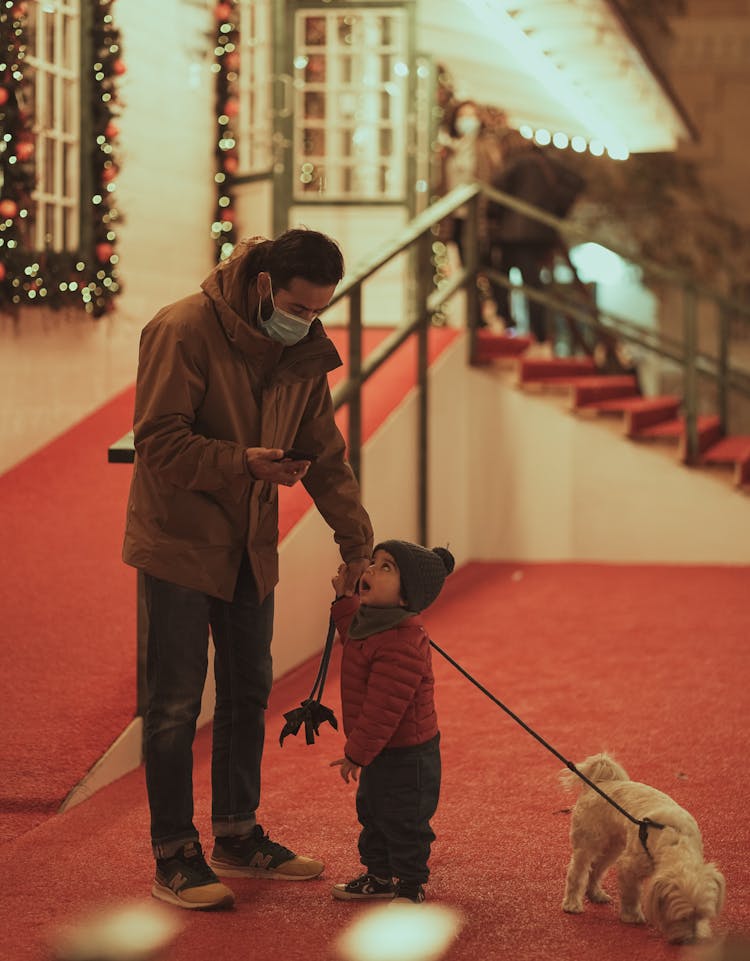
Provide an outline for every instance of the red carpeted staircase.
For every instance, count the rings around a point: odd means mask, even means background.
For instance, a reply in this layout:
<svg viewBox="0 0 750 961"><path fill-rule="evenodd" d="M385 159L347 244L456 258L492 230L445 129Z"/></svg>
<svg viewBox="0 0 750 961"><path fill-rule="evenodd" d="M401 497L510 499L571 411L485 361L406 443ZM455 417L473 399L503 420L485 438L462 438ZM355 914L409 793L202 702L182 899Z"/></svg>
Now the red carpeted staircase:
<svg viewBox="0 0 750 961"><path fill-rule="evenodd" d="M667 441L677 445L677 461L687 463L688 454L685 416L680 414L682 399L671 395L648 397L641 396L637 375L625 373L602 374L591 357L525 357L533 342L529 337L512 336L483 329L478 331L474 362L479 367L499 361L515 363L520 388L569 392L573 412L622 416L624 437L640 441ZM750 484L750 435L723 436L719 417L715 415L700 415L697 420L699 466L720 465L734 467L733 481L737 488Z"/></svg>

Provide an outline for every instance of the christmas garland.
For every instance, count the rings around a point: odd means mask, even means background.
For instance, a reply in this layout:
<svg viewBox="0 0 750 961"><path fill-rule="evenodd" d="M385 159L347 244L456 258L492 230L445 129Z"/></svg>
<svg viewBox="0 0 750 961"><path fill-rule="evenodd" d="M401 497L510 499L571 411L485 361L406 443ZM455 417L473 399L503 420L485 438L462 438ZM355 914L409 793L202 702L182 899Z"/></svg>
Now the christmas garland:
<svg viewBox="0 0 750 961"><path fill-rule="evenodd" d="M217 262L226 259L231 253L237 241L234 204L234 181L238 168L238 151L235 124L240 108L238 87L239 75L239 14L236 0L223 0L214 7L216 26L216 43L212 68L215 74L215 107L217 126L215 151L216 167L215 171L216 197L214 219L211 230Z"/></svg>
<svg viewBox="0 0 750 961"><path fill-rule="evenodd" d="M0 0L0 129L3 135L0 145L0 310L16 313L21 306L40 306L55 309L80 307L97 318L113 308L120 285L117 278L116 225L119 215L113 199L119 167L114 150L119 132L115 121L119 113L117 78L127 70L121 56L119 33L112 14L113 0L94 0L92 31L88 38L92 76L90 110L92 143L81 143L81 164L88 164L92 187L89 197L81 197L82 218L88 218L87 247L72 251L34 250L30 245L33 211L32 194L37 182L33 117L29 108L33 85L26 62L28 48L27 5L23 0Z"/></svg>

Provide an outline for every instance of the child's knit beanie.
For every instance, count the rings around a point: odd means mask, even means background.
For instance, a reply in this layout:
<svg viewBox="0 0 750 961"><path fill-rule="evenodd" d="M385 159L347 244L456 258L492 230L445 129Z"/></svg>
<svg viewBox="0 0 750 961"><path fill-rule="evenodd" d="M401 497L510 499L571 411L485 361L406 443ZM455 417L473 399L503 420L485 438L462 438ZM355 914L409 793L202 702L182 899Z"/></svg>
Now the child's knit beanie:
<svg viewBox="0 0 750 961"><path fill-rule="evenodd" d="M397 540L387 540L376 545L374 551L381 549L391 554L399 568L402 592L407 609L416 613L420 612L430 605L438 596L448 575L453 571L455 563L454 557L447 549L440 547L429 549L413 543Z"/></svg>

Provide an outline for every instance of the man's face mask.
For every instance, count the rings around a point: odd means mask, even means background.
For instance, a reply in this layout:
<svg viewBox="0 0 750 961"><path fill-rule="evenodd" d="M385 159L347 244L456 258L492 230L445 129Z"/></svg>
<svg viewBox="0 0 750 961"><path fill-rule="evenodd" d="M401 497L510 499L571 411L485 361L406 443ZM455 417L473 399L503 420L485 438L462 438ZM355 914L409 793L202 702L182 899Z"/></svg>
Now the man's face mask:
<svg viewBox="0 0 750 961"><path fill-rule="evenodd" d="M270 337L285 346L292 346L301 341L307 334L314 319L314 315L309 321L276 307L273 296L272 283L269 273L270 300L273 309L269 318L264 321L261 311L261 299L258 306L258 323L262 330Z"/></svg>
<svg viewBox="0 0 750 961"><path fill-rule="evenodd" d="M457 118L455 122L455 127L458 133L462 136L469 136L478 133L481 123L478 117L474 115L464 115Z"/></svg>

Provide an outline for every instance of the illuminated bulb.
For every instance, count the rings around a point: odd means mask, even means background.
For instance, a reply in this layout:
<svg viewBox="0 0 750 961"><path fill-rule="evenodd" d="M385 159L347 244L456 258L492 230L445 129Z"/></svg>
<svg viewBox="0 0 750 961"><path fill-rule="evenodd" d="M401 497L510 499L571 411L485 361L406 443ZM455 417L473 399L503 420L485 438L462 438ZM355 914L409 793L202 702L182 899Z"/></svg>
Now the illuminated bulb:
<svg viewBox="0 0 750 961"><path fill-rule="evenodd" d="M559 149L565 149L569 144L569 138L567 134L558 131L554 135L552 139L554 146Z"/></svg>
<svg viewBox="0 0 750 961"><path fill-rule="evenodd" d="M609 146L606 148L608 154L612 159L619 160L627 160L629 156L629 151L625 148L621 146Z"/></svg>
<svg viewBox="0 0 750 961"><path fill-rule="evenodd" d="M595 156L599 156L603 155L605 149L604 144L600 141L596 140L592 140L589 144L588 148L590 153Z"/></svg>
<svg viewBox="0 0 750 961"><path fill-rule="evenodd" d="M420 905L404 903L390 903L361 913L337 940L336 947L341 961L435 961L443 955L457 935L461 925L459 915L453 910L441 905Z"/></svg>
<svg viewBox="0 0 750 961"><path fill-rule="evenodd" d="M530 125L524 124L519 129L520 135L526 139L532 139L534 135L533 129Z"/></svg>
<svg viewBox="0 0 750 961"><path fill-rule="evenodd" d="M572 138L571 142L571 146L574 151L580 153L585 152L587 145L585 138L581 136L577 135Z"/></svg>

